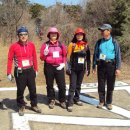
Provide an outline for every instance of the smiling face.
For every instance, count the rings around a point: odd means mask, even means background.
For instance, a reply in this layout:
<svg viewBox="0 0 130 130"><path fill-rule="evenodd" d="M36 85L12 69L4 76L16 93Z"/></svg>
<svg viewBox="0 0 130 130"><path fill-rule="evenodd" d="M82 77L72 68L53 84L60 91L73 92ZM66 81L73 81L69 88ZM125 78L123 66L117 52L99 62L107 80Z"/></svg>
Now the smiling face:
<svg viewBox="0 0 130 130"><path fill-rule="evenodd" d="M26 32L22 32L18 34L19 40L20 41L23 43L25 43L28 39L28 33Z"/></svg>
<svg viewBox="0 0 130 130"><path fill-rule="evenodd" d="M78 33L77 35L76 33L76 38L78 41L82 41L84 36L83 33Z"/></svg>
<svg viewBox="0 0 130 130"><path fill-rule="evenodd" d="M53 32L53 34L51 31L50 36L50 40L52 41L56 41L57 39L57 32Z"/></svg>

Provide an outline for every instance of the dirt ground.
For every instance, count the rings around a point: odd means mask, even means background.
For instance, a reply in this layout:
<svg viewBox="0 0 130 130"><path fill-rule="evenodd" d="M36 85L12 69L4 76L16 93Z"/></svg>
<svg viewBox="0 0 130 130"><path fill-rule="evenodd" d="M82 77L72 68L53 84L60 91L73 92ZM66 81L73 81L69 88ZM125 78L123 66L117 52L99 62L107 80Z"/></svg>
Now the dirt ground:
<svg viewBox="0 0 130 130"><path fill-rule="evenodd" d="M73 110L73 112L69 112L65 109L62 109L59 105L57 99L57 103L54 108L55 109L49 109L48 106L45 88L46 87L40 86L37 88L38 100L38 106L42 109L42 113L41 114L37 114L37 118L40 115L51 115L68 116L68 120L70 116L71 117L83 117L109 119L121 119L128 120L129 118L120 115L109 111L109 110L100 109L96 108L96 106L83 102L83 106L80 106L74 105ZM3 99L4 104L6 105L8 109L4 111L0 105L0 130L15 130L17 129L13 129L13 124L12 115L13 113L17 113L18 109L17 107L15 97L16 99L16 90L12 91L0 91L0 99ZM94 130L98 129L103 130L130 130L130 127L118 127L112 126L114 127L102 126L93 126L76 125L60 123L48 123L40 121L39 122L33 121L29 121L29 125L31 130L72 130L70 129L84 130L88 129L89 130ZM113 104L129 111L130 111L130 105L129 100L130 102L130 96L127 91L123 90L116 90L114 91ZM35 114L36 116L36 113L31 110L30 109L30 104L28 92L28 89L26 89L25 94L25 101L27 102L27 106L28 106L25 112L25 116L27 114ZM87 98L88 97L93 97L93 98L98 100L98 96L97 92L91 93L93 92L86 93ZM19 130L24 130L23 128ZM25 130L29 130L27 129L25 128L26 129Z"/></svg>

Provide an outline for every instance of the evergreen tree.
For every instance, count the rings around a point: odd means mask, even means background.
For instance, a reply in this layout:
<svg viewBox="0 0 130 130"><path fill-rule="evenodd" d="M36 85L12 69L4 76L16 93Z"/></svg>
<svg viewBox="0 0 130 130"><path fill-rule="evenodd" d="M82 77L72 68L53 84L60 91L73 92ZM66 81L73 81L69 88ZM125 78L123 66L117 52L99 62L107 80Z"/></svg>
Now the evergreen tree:
<svg viewBox="0 0 130 130"><path fill-rule="evenodd" d="M123 34L124 29L125 31L125 24L127 24L128 14L128 7L126 1L128 0L114 0L113 3L112 7L113 5L113 10L111 14L111 17L110 22L113 27L113 35L116 36L122 36Z"/></svg>

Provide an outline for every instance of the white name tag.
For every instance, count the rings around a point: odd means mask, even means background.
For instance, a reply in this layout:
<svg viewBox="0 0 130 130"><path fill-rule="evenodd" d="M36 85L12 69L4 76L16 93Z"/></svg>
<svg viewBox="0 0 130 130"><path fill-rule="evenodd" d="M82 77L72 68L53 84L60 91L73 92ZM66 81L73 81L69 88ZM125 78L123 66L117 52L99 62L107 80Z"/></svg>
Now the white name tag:
<svg viewBox="0 0 130 130"><path fill-rule="evenodd" d="M99 59L104 60L106 59L106 55L102 54L100 54Z"/></svg>
<svg viewBox="0 0 130 130"><path fill-rule="evenodd" d="M53 51L53 58L59 58L59 51L55 51L54 53Z"/></svg>
<svg viewBox="0 0 130 130"><path fill-rule="evenodd" d="M29 60L22 60L22 65L23 67L30 66Z"/></svg>
<svg viewBox="0 0 130 130"><path fill-rule="evenodd" d="M83 64L84 64L85 59L81 57L78 58L78 63Z"/></svg>

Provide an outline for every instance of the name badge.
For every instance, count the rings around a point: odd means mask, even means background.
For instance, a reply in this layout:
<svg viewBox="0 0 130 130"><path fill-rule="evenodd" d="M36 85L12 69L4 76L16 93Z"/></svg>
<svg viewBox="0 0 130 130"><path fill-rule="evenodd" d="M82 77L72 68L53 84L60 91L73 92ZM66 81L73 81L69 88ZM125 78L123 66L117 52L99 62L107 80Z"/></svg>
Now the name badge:
<svg viewBox="0 0 130 130"><path fill-rule="evenodd" d="M54 53L53 51L53 58L59 58L59 51L55 51Z"/></svg>
<svg viewBox="0 0 130 130"><path fill-rule="evenodd" d="M106 55L102 54L100 54L99 59L104 60L106 59Z"/></svg>
<svg viewBox="0 0 130 130"><path fill-rule="evenodd" d="M29 60L22 60L22 65L23 67L30 66Z"/></svg>
<svg viewBox="0 0 130 130"><path fill-rule="evenodd" d="M84 64L85 59L81 57L78 58L78 63L80 64Z"/></svg>

